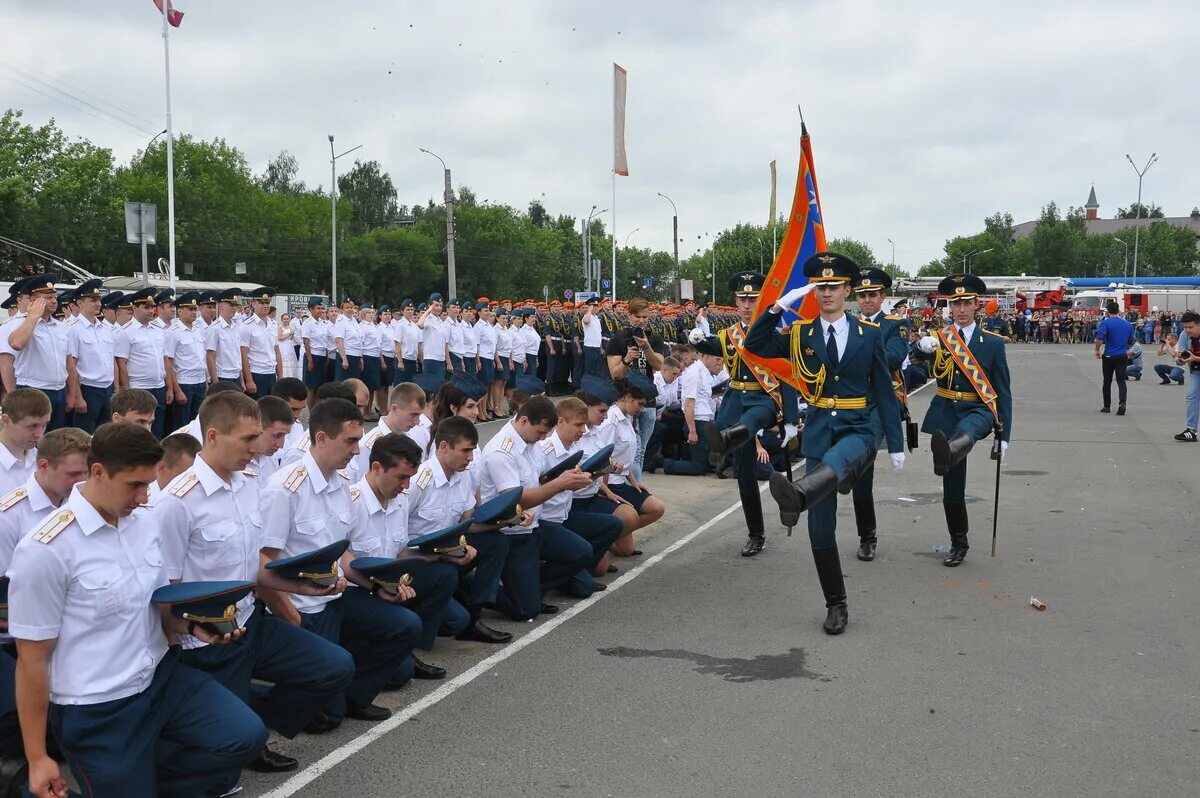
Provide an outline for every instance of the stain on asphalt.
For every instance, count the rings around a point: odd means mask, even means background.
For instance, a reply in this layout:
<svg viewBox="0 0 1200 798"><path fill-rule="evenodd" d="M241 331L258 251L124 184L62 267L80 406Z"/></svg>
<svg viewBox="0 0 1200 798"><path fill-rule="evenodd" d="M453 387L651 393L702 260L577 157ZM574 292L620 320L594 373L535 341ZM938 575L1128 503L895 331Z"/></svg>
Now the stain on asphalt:
<svg viewBox="0 0 1200 798"><path fill-rule="evenodd" d="M942 504L943 495L940 491L936 493L912 493L902 497L889 499L876 498L876 504L904 507L909 506ZM968 495L964 498L966 503L971 503L979 501L979 497Z"/></svg>
<svg viewBox="0 0 1200 798"><path fill-rule="evenodd" d="M1040 476L1047 475L1048 471L1034 470L1015 470L1011 469L1002 471L1003 475L1018 476Z"/></svg>
<svg viewBox="0 0 1200 798"><path fill-rule="evenodd" d="M651 650L618 646L618 647L596 649L603 656L627 658L656 658L688 661L695 664L694 673L717 675L730 682L741 683L797 678L816 680L825 682L832 681L830 677L808 670L805 666L807 655L803 648L792 648L782 654L762 654L750 658L720 657L679 649Z"/></svg>

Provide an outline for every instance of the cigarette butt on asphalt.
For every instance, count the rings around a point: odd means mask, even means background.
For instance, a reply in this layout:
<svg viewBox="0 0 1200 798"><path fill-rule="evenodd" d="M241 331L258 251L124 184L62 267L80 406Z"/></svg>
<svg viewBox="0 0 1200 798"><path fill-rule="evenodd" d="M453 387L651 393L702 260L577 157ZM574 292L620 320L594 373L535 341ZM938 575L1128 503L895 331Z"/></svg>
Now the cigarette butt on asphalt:
<svg viewBox="0 0 1200 798"><path fill-rule="evenodd" d="M1046 611L1046 604L1035 597L1031 596L1030 599L1030 605L1039 611Z"/></svg>

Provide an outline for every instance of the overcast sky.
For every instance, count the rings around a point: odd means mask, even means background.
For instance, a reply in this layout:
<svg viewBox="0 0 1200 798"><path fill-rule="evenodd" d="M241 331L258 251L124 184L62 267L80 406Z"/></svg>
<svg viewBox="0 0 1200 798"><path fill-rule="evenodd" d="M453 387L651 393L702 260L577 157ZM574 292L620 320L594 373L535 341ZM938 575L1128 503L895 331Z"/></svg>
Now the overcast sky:
<svg viewBox="0 0 1200 798"><path fill-rule="evenodd" d="M779 160L779 206L786 212L795 178L801 104L813 139L828 236L864 239L885 262L893 239L897 264L911 271L940 254L946 237L977 232L986 214L1007 209L1018 222L1035 217L1043 202L1082 206L1094 180L1103 217L1136 199L1137 179L1124 154L1143 164L1153 150L1162 158L1146 177L1144 199L1182 216L1200 202L1196 181L1198 3L1192 2L739 2L652 0L585 3L562 0L451 3L175 0L187 17L171 37L174 128L201 138L223 137L243 151L256 174L282 148L296 155L307 184L329 186L328 133L336 134L338 152L359 144L391 174L403 204L441 196L441 166L417 147L433 149L451 165L455 185L469 185L479 198L523 208L536 197L554 212L580 216L612 204L612 62L628 69L627 145L631 176L617 178L617 240L636 227L630 244L670 250L671 210L659 191L677 202L684 257L701 245L696 237L743 221L766 223L769 197L768 161ZM80 109L29 75L131 112L151 135L165 126L160 18L150 0L5 0L0 6L0 106L21 108L35 125L53 116L65 131L110 148L124 161L150 136Z"/></svg>

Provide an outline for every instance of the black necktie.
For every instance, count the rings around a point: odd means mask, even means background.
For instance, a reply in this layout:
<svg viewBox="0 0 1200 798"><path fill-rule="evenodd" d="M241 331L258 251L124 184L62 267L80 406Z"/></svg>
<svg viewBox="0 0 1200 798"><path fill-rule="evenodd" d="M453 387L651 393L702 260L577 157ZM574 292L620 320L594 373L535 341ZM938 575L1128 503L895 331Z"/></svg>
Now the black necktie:
<svg viewBox="0 0 1200 798"><path fill-rule="evenodd" d="M838 353L834 327L831 323L828 328L828 333L827 350L831 367L836 370L840 362Z"/></svg>

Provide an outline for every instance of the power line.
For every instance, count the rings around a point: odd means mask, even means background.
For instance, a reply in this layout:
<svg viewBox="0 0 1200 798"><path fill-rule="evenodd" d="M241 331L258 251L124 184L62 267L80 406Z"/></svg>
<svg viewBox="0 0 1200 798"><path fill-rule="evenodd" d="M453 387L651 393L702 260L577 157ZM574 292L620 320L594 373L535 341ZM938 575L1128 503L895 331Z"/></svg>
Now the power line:
<svg viewBox="0 0 1200 798"><path fill-rule="evenodd" d="M34 74L35 70L15 65L7 59L0 59L0 66L3 66L17 77L40 85L54 92L81 110L83 105L121 124L150 135L154 132L155 123L98 97L91 96L91 100L86 99L87 93L65 81L56 81L75 90L74 93L53 84L55 79L47 80ZM114 113L107 108L114 109L120 113ZM27 88L34 88L25 83Z"/></svg>

